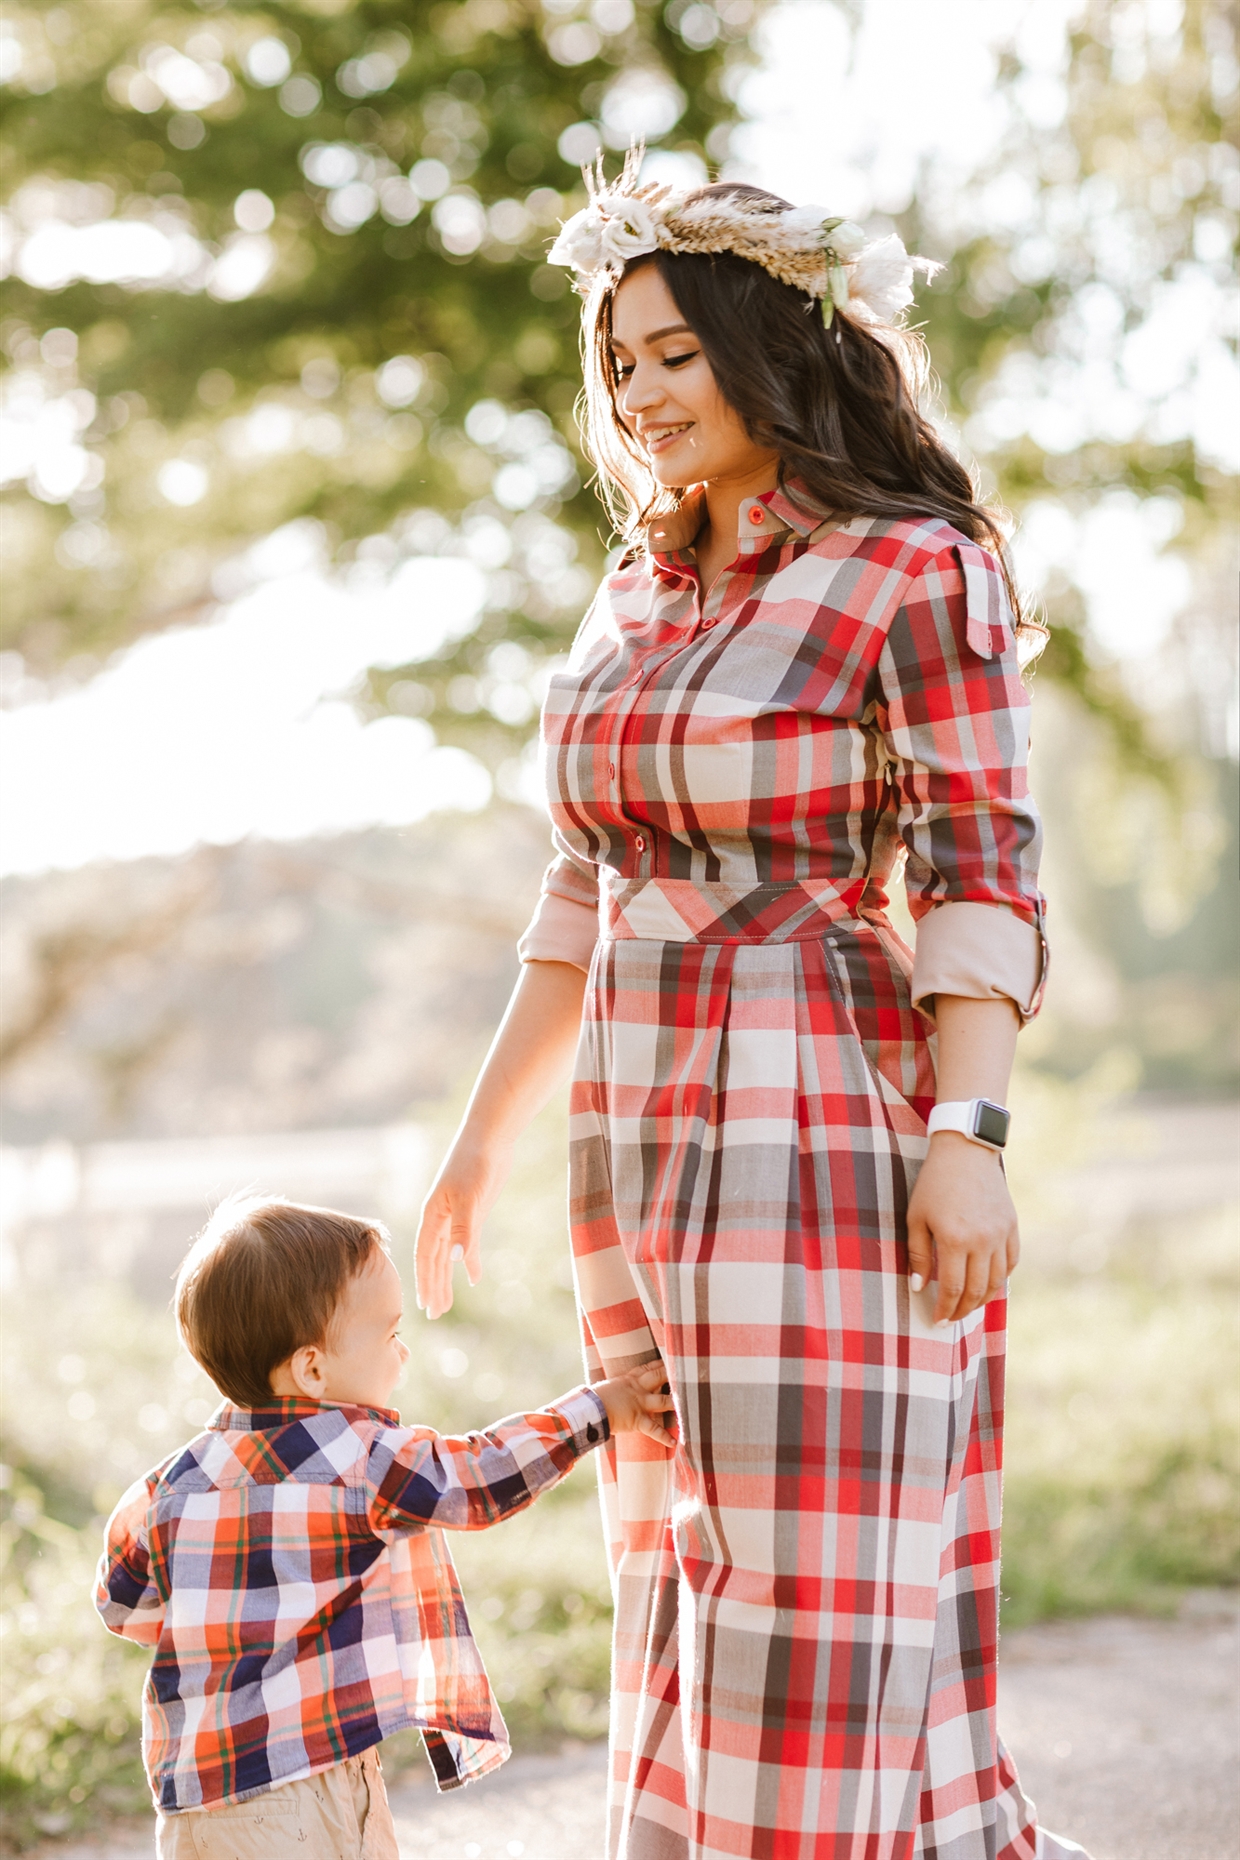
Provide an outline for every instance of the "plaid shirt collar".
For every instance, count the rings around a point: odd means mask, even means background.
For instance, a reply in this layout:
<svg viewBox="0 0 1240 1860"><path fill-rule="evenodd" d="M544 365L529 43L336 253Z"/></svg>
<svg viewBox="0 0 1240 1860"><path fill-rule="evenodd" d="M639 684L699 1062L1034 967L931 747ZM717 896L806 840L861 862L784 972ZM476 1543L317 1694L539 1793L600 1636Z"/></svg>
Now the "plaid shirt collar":
<svg viewBox="0 0 1240 1860"><path fill-rule="evenodd" d="M225 1432L255 1432L270 1431L325 1412L340 1411L351 1423L367 1417L386 1427L402 1426L399 1412L390 1408L344 1403L321 1403L303 1397L283 1398L273 1396L263 1407L251 1409L241 1408L224 1401L205 1423L206 1430Z"/></svg>
<svg viewBox="0 0 1240 1860"><path fill-rule="evenodd" d="M803 484L793 479L774 490L738 503L738 559L758 555L775 543L808 536L830 514L813 503ZM655 520L646 530L646 547L651 568L660 578L680 586L698 573L694 543L705 516L705 495L702 486L691 487L675 512Z"/></svg>

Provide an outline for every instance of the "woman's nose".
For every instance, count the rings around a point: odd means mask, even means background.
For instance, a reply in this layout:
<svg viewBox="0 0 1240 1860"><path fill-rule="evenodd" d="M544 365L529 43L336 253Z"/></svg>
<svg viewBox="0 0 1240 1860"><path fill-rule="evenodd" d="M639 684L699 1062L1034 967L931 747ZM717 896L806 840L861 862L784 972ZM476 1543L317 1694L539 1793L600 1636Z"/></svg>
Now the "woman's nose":
<svg viewBox="0 0 1240 1860"><path fill-rule="evenodd" d="M656 405L662 397L661 388L656 378L635 370L626 383L621 402L621 412L631 417Z"/></svg>

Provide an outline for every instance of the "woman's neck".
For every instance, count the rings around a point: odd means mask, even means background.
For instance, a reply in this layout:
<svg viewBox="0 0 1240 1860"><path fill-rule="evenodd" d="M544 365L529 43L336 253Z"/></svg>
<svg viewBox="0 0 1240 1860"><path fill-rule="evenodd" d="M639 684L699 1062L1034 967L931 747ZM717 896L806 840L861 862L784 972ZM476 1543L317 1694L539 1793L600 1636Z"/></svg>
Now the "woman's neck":
<svg viewBox="0 0 1240 1860"><path fill-rule="evenodd" d="M779 460L773 457L753 470L708 481L701 487L704 498L704 522L695 542L695 550L704 594L722 569L735 559L738 545L738 513L743 500L758 498L776 489L779 481Z"/></svg>

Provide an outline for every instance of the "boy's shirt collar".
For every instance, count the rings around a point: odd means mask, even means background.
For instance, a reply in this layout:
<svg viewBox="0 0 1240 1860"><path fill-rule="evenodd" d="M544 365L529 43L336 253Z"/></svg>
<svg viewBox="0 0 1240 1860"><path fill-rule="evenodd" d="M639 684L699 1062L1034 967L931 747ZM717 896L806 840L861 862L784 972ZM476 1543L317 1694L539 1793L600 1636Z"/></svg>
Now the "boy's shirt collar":
<svg viewBox="0 0 1240 1860"><path fill-rule="evenodd" d="M258 1408L242 1408L224 1400L205 1423L206 1430L225 1432L264 1432L324 1413L339 1412L351 1420L364 1417L373 1419L383 1426L400 1427L402 1422L398 1411L390 1408L353 1403L319 1402L304 1397L288 1398L274 1396Z"/></svg>

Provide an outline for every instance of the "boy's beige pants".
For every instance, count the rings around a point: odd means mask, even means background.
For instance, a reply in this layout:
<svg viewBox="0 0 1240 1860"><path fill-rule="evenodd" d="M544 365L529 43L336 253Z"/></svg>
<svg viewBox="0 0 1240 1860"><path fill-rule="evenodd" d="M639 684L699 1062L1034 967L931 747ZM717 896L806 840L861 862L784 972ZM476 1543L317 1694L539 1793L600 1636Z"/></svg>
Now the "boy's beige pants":
<svg viewBox="0 0 1240 1860"><path fill-rule="evenodd" d="M170 1817L158 1813L156 1850L160 1860L277 1860L286 1854L289 1860L400 1860L377 1748L373 1748L311 1777L282 1785L252 1799L207 1810L186 1810Z"/></svg>

